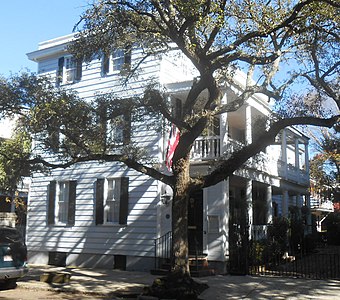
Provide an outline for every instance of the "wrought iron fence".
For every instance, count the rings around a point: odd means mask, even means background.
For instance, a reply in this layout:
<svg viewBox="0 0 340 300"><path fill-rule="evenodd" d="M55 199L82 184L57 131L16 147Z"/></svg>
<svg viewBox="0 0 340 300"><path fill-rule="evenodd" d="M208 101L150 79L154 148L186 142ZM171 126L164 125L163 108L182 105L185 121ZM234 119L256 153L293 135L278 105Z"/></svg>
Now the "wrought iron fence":
<svg viewBox="0 0 340 300"><path fill-rule="evenodd" d="M269 275L297 277L316 279L340 279L340 248L331 248L327 247L323 244L321 248L317 248L317 241L311 246L311 237L307 235L295 236L288 231L286 236L279 235L275 236L270 234L271 230L276 229L269 227L273 225L268 225L266 230L259 230L255 227L252 231L252 237L249 242L248 249L249 256L248 261L248 271L250 275Z"/></svg>

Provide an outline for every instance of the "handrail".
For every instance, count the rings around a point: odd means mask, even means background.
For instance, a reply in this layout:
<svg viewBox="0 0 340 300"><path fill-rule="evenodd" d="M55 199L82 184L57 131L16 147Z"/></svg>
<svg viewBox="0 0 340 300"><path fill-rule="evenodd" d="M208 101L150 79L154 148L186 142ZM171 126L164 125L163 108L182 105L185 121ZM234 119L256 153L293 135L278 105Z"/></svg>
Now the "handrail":
<svg viewBox="0 0 340 300"><path fill-rule="evenodd" d="M158 268L157 264L160 258L161 259L169 259L171 258L172 244L172 231L168 232L162 236L155 239L154 242L155 250L154 254L155 262L155 268Z"/></svg>

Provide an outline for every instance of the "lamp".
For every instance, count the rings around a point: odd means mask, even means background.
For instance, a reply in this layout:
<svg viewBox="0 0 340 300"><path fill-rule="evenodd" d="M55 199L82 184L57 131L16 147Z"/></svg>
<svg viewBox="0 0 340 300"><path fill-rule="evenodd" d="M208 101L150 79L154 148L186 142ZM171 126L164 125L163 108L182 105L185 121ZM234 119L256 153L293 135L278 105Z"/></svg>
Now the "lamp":
<svg viewBox="0 0 340 300"><path fill-rule="evenodd" d="M160 196L160 197L162 204L166 205L167 206L172 199L172 195L168 194L166 190L165 193Z"/></svg>

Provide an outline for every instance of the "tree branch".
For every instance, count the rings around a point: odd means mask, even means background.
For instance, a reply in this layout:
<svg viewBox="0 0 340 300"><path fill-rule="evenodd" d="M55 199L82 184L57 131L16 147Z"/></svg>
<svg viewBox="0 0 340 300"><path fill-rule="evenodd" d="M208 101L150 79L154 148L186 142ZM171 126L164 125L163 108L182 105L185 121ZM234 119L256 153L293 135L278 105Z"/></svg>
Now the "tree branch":
<svg viewBox="0 0 340 300"><path fill-rule="evenodd" d="M207 187L214 185L230 176L245 163L248 159L252 157L262 150L263 150L274 142L277 135L281 130L287 127L297 125L310 125L326 127L330 128L336 124L340 119L340 115L339 115L326 119L310 117L299 117L279 120L272 124L269 130L261 134L257 140L250 144L244 147L240 150L233 153L230 158L224 161L211 173L203 178L200 184L202 188Z"/></svg>
<svg viewBox="0 0 340 300"><path fill-rule="evenodd" d="M77 157L70 160L66 162L54 163L48 161L39 156L38 156L27 161L29 164L34 165L40 164L49 168L52 169L62 168L65 169L79 163L95 161L104 162L119 162L123 163L128 167L133 169L141 173L152 177L165 183L169 185L173 185L173 177L164 174L154 168L149 167L130 158L125 155L113 154L112 155L106 154L92 154L92 155Z"/></svg>

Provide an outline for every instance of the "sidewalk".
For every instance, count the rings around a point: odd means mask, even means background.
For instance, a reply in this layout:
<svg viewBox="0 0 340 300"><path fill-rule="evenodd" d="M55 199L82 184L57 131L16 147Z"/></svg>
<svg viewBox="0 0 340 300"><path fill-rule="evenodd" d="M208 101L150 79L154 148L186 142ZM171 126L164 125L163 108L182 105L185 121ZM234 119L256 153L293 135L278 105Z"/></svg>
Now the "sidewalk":
<svg viewBox="0 0 340 300"><path fill-rule="evenodd" d="M158 277L145 272L134 272L114 270L89 269L75 268L65 268L42 265L30 265L30 271L28 275L18 281L18 288L42 289L90 294L94 295L121 296L129 296L131 297L139 295L145 286L151 285L154 279ZM209 284L209 289L205 290L199 297L199 299L206 300L246 299L340 299L340 282L335 280L315 280L291 278L273 277L228 276L217 275L215 276L195 278L195 280ZM40 275L47 272L68 272L71 276L69 283L58 284L46 283L40 281Z"/></svg>

